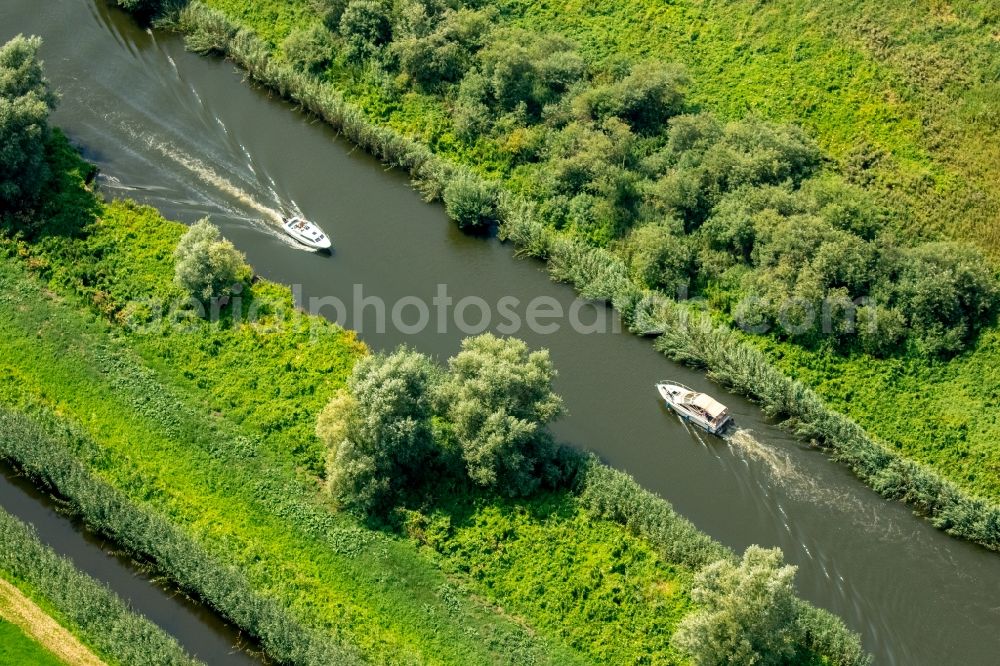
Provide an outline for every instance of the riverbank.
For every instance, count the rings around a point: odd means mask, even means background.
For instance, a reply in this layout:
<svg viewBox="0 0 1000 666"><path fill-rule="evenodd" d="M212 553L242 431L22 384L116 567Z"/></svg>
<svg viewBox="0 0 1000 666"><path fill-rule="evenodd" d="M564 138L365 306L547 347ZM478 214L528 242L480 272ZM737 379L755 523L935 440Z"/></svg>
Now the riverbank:
<svg viewBox="0 0 1000 666"><path fill-rule="evenodd" d="M992 332L983 333L971 350L948 364L946 373L930 369L943 367L914 357L903 367L896 358L881 360L862 354L830 360L829 354L810 352L789 343L775 343L752 374L744 367L742 377L733 376L731 358L759 354L755 349L770 339L744 338L736 332L720 332L716 338L726 338L726 355L710 358L692 342L698 338L687 329L704 328L697 324L677 332L684 340L663 339L659 345L676 349L668 355L699 365L706 365L725 383L763 402L774 415L794 418L794 426L811 441L832 448L867 483L887 497L901 499L951 533L996 549L1000 540L1000 513L995 502L999 477L993 470L997 451L991 444L992 421L972 418L988 399L988 392L970 390L990 363ZM357 79L350 68L338 71L332 86L271 59L272 48L224 17L195 9L186 13L186 29L194 34L198 49L227 54L261 83L277 90L343 132L347 137L387 163L408 170L427 197L438 197L462 169L446 159L453 142L435 134L442 126L431 122L432 135L405 136L403 118L413 118L426 107L427 95L406 95L400 107L386 104L363 78ZM621 258L554 232L536 219L536 209L519 198L500 193L496 211L503 233L527 254L550 260L555 278L573 282L582 293L612 301L637 331L663 330L663 324L699 320L682 312L667 315L634 308L650 292L635 282ZM915 414L881 392L877 405L847 399L852 395L869 395L888 377L898 377L905 368L915 393L943 396L947 387L961 385L968 399L960 404L924 401L927 408ZM293 11L264 3L241 9L249 26L263 28L271 40L316 21L308 11ZM823 405L819 398L843 409L869 432L864 432ZM808 391L808 410L788 398L791 392ZM663 311L677 309L662 298L653 296ZM815 392L787 379L785 374L805 380ZM418 139L434 135L431 149ZM465 159L482 158L483 154L465 153ZM783 373L769 372L778 363Z"/></svg>
<svg viewBox="0 0 1000 666"><path fill-rule="evenodd" d="M585 484L579 499L571 493L504 506L489 497L451 518L452 527L441 529L442 514L414 518L437 527L400 533L371 529L330 512L316 486L320 452L312 433L315 416L364 349L348 331L294 310L289 290L265 281L254 283L242 306L258 313L253 321L182 319L183 326L153 326L153 304L178 295L172 280L172 249L184 228L130 203L99 205L90 224L25 243L7 242L2 274L5 293L2 365L6 431L20 433L19 444L3 454L68 500L91 526L162 568L167 575L252 635L278 660L321 663L335 653L343 664L356 652L364 659L393 662L406 655L450 662L505 659L513 651L540 662L568 663L655 655L676 661L667 628L690 609L689 580L700 567L729 554L619 472L603 471L627 505L611 502L592 484ZM512 550L536 556L539 543L556 540L561 547L506 589L494 584L510 575L512 562L456 545L511 539L511 527L524 537L510 542ZM819 642L809 648L851 664L862 659L855 640L826 614L803 607L803 619ZM602 575L588 580L550 581L556 556L595 565ZM555 595L584 593L595 600L584 615L553 614L546 600ZM247 577L239 593L231 586L240 580L213 562L226 561ZM68 168L68 186L82 187L80 169ZM310 627L324 636L309 647ZM278 601L271 609L253 594ZM600 632L594 632L593 614L601 615Z"/></svg>

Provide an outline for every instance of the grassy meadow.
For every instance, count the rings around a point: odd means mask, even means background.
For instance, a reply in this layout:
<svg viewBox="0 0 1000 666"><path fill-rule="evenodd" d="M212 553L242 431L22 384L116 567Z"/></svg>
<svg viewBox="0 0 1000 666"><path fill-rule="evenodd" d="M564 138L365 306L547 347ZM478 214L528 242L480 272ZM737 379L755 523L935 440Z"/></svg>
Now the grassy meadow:
<svg viewBox="0 0 1000 666"><path fill-rule="evenodd" d="M21 628L10 622L0 619L0 664L7 666L19 666L25 664L32 664L38 666L63 666L63 662L50 652L46 650L38 643L25 634Z"/></svg>

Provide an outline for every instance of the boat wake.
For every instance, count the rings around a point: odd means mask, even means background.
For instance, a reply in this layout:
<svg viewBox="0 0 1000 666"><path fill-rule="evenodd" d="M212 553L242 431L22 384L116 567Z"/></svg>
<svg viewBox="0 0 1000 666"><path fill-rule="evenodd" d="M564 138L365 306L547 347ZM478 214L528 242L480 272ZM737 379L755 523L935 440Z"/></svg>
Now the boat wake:
<svg viewBox="0 0 1000 666"><path fill-rule="evenodd" d="M781 482L800 481L806 478L795 466L787 454L764 444L757 439L750 430L739 427L724 437L729 444L741 454L747 458L755 460L763 464L772 478Z"/></svg>
<svg viewBox="0 0 1000 666"><path fill-rule="evenodd" d="M173 144L137 130L122 122L122 130L145 148L154 151L181 167L203 185L209 187L217 196L210 192L201 192L209 205L220 209L233 218L250 221L256 227L270 234L290 247L305 250L309 249L285 234L281 228L283 211L301 215L298 205L293 201L287 204L282 202L276 192L273 183L266 189L272 201L264 204L246 189L237 184L203 161L185 152ZM131 188L117 180L112 187ZM248 212L257 213L257 217L246 216ZM251 167L251 172L257 176L256 170ZM227 203L226 199L237 204Z"/></svg>

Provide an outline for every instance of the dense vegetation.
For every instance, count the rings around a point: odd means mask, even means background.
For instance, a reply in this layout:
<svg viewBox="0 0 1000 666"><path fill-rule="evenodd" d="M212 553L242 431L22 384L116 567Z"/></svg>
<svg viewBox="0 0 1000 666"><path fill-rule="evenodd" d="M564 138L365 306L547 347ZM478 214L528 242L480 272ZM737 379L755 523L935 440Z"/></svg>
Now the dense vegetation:
<svg viewBox="0 0 1000 666"><path fill-rule="evenodd" d="M0 509L0 572L28 591L29 596L37 598L52 615L104 658L118 664L153 664L193 666L200 663L186 655L175 639L144 617L131 610L127 604L110 590L77 569L69 559L60 556L39 541L32 529ZM8 429L9 422L4 418L5 446L19 440L17 432ZM0 650L0 663L5 655ZM18 663L37 663L32 660Z"/></svg>
<svg viewBox="0 0 1000 666"><path fill-rule="evenodd" d="M223 307L219 317L201 318L186 289L175 282L176 248L186 229L132 203L99 204L85 186L87 170L60 134L52 133L48 152L53 178L32 226L7 223L0 274L0 406L5 434L0 454L67 502L94 530L111 537L257 638L276 661L299 663L423 660L493 662L578 663L625 658L683 660L671 642L672 626L691 609L690 581L705 564L732 556L627 477L589 460L577 460L574 477L542 494L533 479L546 469L544 422L558 414L558 401L548 386L552 371L545 354L528 353L522 344L488 338L474 340L455 358L445 383L432 387L443 372L405 350L392 358L368 357L349 332L293 309L289 290L259 280ZM336 396L333 404L354 404L355 416L380 426L392 448L361 441L364 431L330 418L319 423L352 438L329 438L335 445L350 441L376 455L376 488L398 488L394 475L411 471L408 444L453 443L467 480L438 490L436 505L411 505L372 527L332 508L319 490L325 450L313 433L320 411ZM826 657L839 664L865 663L856 639L833 617L796 601L795 658L808 664ZM486 373L495 373L513 394L475 397ZM397 387L414 401L372 405L367 396L386 396L385 386ZM551 577L564 563L584 561L591 576ZM515 560L497 556L507 543L525 559L531 551L536 567L514 568ZM593 598L575 613L555 613L549 601ZM562 545L546 559L537 557L541 534L559 538ZM497 483L517 479L516 500L502 500ZM506 510L528 540L517 540L499 516ZM479 418L494 409L498 419Z"/></svg>
<svg viewBox="0 0 1000 666"><path fill-rule="evenodd" d="M250 278L250 270L243 255L227 240L223 239L218 229L206 219L196 222L179 240L175 253L175 283L203 304L214 299L228 299L232 294L241 292Z"/></svg>
<svg viewBox="0 0 1000 666"><path fill-rule="evenodd" d="M706 60L681 58L688 69L687 104L696 110L667 121L702 121L716 125L770 129L771 137L793 137L808 150L772 154L803 157L817 154L808 137L789 126L739 118L748 103L776 119L803 117L820 138L820 160L790 161L806 169L784 184L749 183L719 199L719 223L684 230L679 244L675 220L668 235L657 229L668 217L634 226L622 240L594 238L565 223L557 236L606 245L614 254L594 254L596 264L575 267L553 264L552 248L572 246L547 240L552 220L543 207L507 194L513 189L530 198L533 181L516 181L513 173L530 173L531 163L516 167L499 153L550 130L544 122L470 143L459 136L452 120L460 85L446 83L443 94L391 73L392 58L356 65L341 48L337 3L320 12L310 2L211 2L223 15L193 3L180 17L193 49L230 55L260 82L293 99L387 163L407 169L424 195L435 199L451 188L449 213L473 227L495 223L528 254L549 260L554 277L570 280L589 295L609 295L615 290L591 284L607 278L606 263L626 266L625 274L611 273L638 285L615 303L628 317L644 286L663 275L680 275L689 295L700 292L715 309L753 329L775 317L765 289L773 279L791 289L789 306L776 312L790 326L776 335L747 338L792 377L799 377L874 435L873 450L896 452L928 464L965 491L1000 501L1000 479L993 421L981 417L993 402L995 380L984 370L995 366L995 287L992 264L980 261L967 246L937 242L944 238L973 238L991 252L990 195L976 191L989 185L970 161L954 162L955 155L989 158L989 142L969 138L990 118L983 80L995 40L987 34L990 12L979 3L964 3L961 15L933 15L928 23L916 18L912 34L941 41L934 49L912 47L899 27L925 10L903 6L872 13L855 3L816 15L831 22L830 30L797 22L804 10L791 1L748 16L742 3L730 14L682 3L651 9L641 0L588 10L572 4L555 8L505 3L491 25L546 26L572 35L591 70L613 71L623 55L637 63L668 46L673 53L705 56ZM973 70L956 77L953 89L926 88L909 99L869 56L848 55L847 66L825 67L842 52L831 45L832 33L891 22L896 41L879 42L880 55L955 64L968 43L981 43ZM283 41L294 31L323 29L324 57L331 61L319 77L281 62ZM921 146L905 116L926 102L921 112L949 150L934 156ZM750 231L755 249L759 222L778 251L742 257L730 248ZM858 303L853 334L843 297L856 276L875 301ZM697 184L706 170L697 151L684 154ZM725 61L731 49L719 45L738 44L755 58ZM734 17L755 27L747 35L731 35ZM701 260L710 271L721 268L720 279L699 282ZM880 387L902 381L910 388L898 397ZM960 224L942 229L936 211L944 210ZM918 321L902 309L937 312L930 321ZM667 28L680 15L693 21L685 32ZM455 192L474 192L472 206L456 205ZM795 144L752 145L744 156ZM827 297L819 307L799 307L821 291ZM791 16L795 39L777 38ZM776 94L766 101L753 86L770 89L779 84ZM718 233L725 250L713 249L709 232ZM866 22L838 20L852 12L864 14ZM753 177L752 159L734 173ZM646 145L655 140L630 130L634 139ZM811 309L814 326L798 326ZM639 332L659 332L657 326L633 326ZM829 95L822 88L828 84L845 95ZM835 263L850 258L845 274ZM702 112L716 109L716 122ZM915 396L923 409L909 408ZM796 224L810 233L801 239Z"/></svg>
<svg viewBox="0 0 1000 666"><path fill-rule="evenodd" d="M302 73L347 86L353 97L363 91L380 99L379 117L412 121L411 104L436 121L422 136L437 153L460 160L540 205L536 214L546 225L594 245L611 247L627 261L633 277L646 287L689 296L702 295L746 328L772 331L799 343L883 356L905 350L929 356L958 353L997 312L996 278L973 247L953 242L913 244L890 219L895 214L864 189L823 165L819 146L797 127L753 118L724 120L688 101L689 88L696 85L680 65L623 53L598 59L559 33L519 28L493 7L418 0L358 3L319 2L310 22L308 7L279 9L263 2L237 8L224 2L210 2L258 21L271 12L293 22L268 26L278 52ZM496 192L462 174L448 179L441 193L450 214L462 227L481 228L496 221ZM375 111L374 100L360 96L363 109ZM192 43L201 48L214 43L196 35Z"/></svg>

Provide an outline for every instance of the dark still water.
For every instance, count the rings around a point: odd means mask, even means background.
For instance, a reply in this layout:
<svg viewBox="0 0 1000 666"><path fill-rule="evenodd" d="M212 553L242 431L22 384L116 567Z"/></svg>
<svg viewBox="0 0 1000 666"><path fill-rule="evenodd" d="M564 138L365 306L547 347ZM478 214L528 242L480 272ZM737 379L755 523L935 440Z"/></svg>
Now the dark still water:
<svg viewBox="0 0 1000 666"><path fill-rule="evenodd" d="M189 222L209 214L264 277L296 286L301 301L336 296L352 314L357 293L369 299L363 318L349 320L373 348L391 348L403 342L443 359L455 353L466 331L447 321L461 308L468 324L478 323L484 302L494 327L511 333L501 305L502 298L524 323L530 303L537 313L573 305L573 291L549 281L540 263L514 259L510 246L465 236L449 224L440 206L424 204L403 175L389 170L337 138L331 130L245 82L231 64L185 53L179 37L140 30L126 17L93 0L5 0L0 8L0 40L21 32L42 34L49 75L63 99L54 118L102 169L102 188L109 197L132 197L155 206L168 216ZM765 421L755 407L655 353L649 342L626 334L575 332L566 320L546 319L540 323L561 322L554 333L514 327L532 345L550 348L569 413L554 428L561 438L595 452L669 500L702 529L738 551L753 543L782 547L789 562L799 566L798 585L803 596L843 617L882 664L996 664L1000 653L1000 556L940 534L901 506L885 502L820 453L805 449ZM692 432L661 407L652 383L666 376L711 392L731 406L743 431L728 443ZM274 219L287 212L299 212L321 224L334 240L336 252L328 257L305 251L284 237ZM433 299L443 287L453 301L440 328ZM407 334L390 325L394 304L403 323L420 331ZM379 331L376 299L385 304L389 326ZM429 324L421 329L419 301L429 305ZM589 323L595 312L586 308L577 319Z"/></svg>

